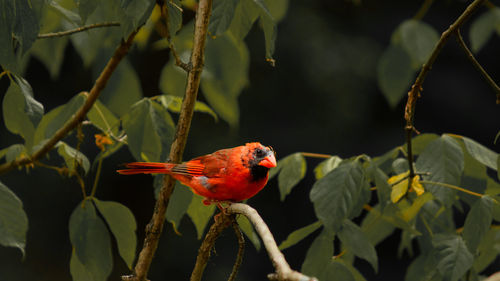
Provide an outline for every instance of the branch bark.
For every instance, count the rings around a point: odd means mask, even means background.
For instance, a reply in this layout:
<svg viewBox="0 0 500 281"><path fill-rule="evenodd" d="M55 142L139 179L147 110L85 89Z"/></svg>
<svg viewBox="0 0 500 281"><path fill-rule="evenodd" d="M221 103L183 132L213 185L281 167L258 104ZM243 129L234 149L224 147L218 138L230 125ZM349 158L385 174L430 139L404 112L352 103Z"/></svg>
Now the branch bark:
<svg viewBox="0 0 500 281"><path fill-rule="evenodd" d="M276 271L276 272L268 275L269 280L292 281L317 281L316 278L307 276L299 272L292 270L279 249L271 232L268 227L260 216L257 211L248 205L240 203L232 203L226 210L227 213L232 214L241 214L247 217L253 225L256 231L260 237L270 258Z"/></svg>
<svg viewBox="0 0 500 281"><path fill-rule="evenodd" d="M128 36L128 38L119 45L96 81L89 93L85 102L70 120L69 120L38 150L29 156L21 157L11 162L0 165L0 175L10 171L15 168L33 163L42 157L47 153L63 138L79 124L83 121L87 113L91 108L99 96L101 92L105 87L109 79L119 63L127 53L138 31L137 29Z"/></svg>
<svg viewBox="0 0 500 281"><path fill-rule="evenodd" d="M411 183L415 173L413 166L413 155L411 143L413 132L416 131L414 124L414 119L416 103L417 100L420 96L422 89L423 91L422 85L428 73L431 69L440 52L449 38L451 34L455 32L485 0L474 0L447 30L443 32L439 40L433 50L427 62L423 65L421 70L410 90L408 93L408 99L406 104L404 117L406 121L406 126L405 126L408 155L408 161L410 174L408 179Z"/></svg>
<svg viewBox="0 0 500 281"><path fill-rule="evenodd" d="M84 26L77 28L65 31L49 33L41 34L37 35L37 39L41 39L59 37L67 36L76 33L85 31L91 29L107 27L113 27L120 26L120 22L102 22L104 23L89 24L91 25Z"/></svg>
<svg viewBox="0 0 500 281"><path fill-rule="evenodd" d="M177 125L175 138L171 146L169 158L171 162L176 163L181 162L190 127L200 82L201 74L204 63L204 51L207 34L208 24L212 7L212 0L200 0L198 6L196 16L193 49L190 59L191 68L189 69L185 95L181 108L179 119ZM151 220L146 229L146 235L145 240L132 276L122 276L123 280L145 281L163 229L166 211L170 197L173 191L175 180L169 176L165 176L158 200L156 202L154 212Z"/></svg>

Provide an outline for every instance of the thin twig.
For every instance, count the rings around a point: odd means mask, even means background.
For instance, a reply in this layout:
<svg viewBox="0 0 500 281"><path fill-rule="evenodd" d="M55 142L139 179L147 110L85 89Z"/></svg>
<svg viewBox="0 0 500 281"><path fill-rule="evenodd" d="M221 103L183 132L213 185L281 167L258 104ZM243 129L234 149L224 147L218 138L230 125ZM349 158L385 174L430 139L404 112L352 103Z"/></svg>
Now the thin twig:
<svg viewBox="0 0 500 281"><path fill-rule="evenodd" d="M163 0L157 0L157 4L161 7L160 12L161 10L161 17L165 23L164 27L159 21L156 26L161 36L165 38L168 42L171 53L174 58L176 65L184 70L184 71L189 72L192 66L188 63L184 63L180 58L178 54L175 49L172 39L173 34L170 34L169 29L169 19L167 2Z"/></svg>
<svg viewBox="0 0 500 281"><path fill-rule="evenodd" d="M228 279L228 281L234 281L237 275L239 268L240 267L242 263L245 246L245 240L240 228L237 222L236 221L235 216L232 216L232 222L231 222L237 238L238 242L238 251L236 259L231 273Z"/></svg>
<svg viewBox="0 0 500 281"><path fill-rule="evenodd" d="M190 278L190 281L200 281L207 263L210 256L211 251L214 245L216 240L225 228L229 226L234 219L234 215L232 216L228 215L224 213L220 213L214 217L215 222L210 228L205 237L198 251L198 254L195 265Z"/></svg>
<svg viewBox="0 0 500 281"><path fill-rule="evenodd" d="M3 174L17 167L26 165L34 162L42 157L47 153L63 138L80 123L81 123L99 96L100 92L104 89L109 79L119 63L128 52L129 49L138 30L134 30L128 37L127 40L121 42L121 43L115 51L93 86L89 93L85 102L73 116L39 149L29 156L21 157L11 162L0 165L0 174Z"/></svg>
<svg viewBox="0 0 500 281"><path fill-rule="evenodd" d="M101 23L96 23L65 31L49 33L41 34L37 35L37 39L43 39L48 38L61 37L84 31L91 29L107 27L113 27L120 26L120 22L105 22Z"/></svg>
<svg viewBox="0 0 500 281"><path fill-rule="evenodd" d="M332 155L316 153L302 152L301 153L304 157L319 158L328 158L332 157Z"/></svg>
<svg viewBox="0 0 500 281"><path fill-rule="evenodd" d="M477 193L461 187L450 184L440 182L436 182L432 181L421 180L420 183L423 184L427 184L436 185L440 186L445 187L463 192L471 195L479 197L483 197L485 195L483 194Z"/></svg>
<svg viewBox="0 0 500 281"><path fill-rule="evenodd" d="M496 103L500 105L500 88L494 81L481 65L476 59L473 54L467 46L464 41L461 34L460 29L456 29L455 33L456 33L458 43L467 55L467 57L476 68L481 74L496 94Z"/></svg>
<svg viewBox="0 0 500 281"><path fill-rule="evenodd" d="M191 55L190 62L193 67L188 73L186 90L177 125L175 137L171 147L169 158L173 163L178 163L182 160L182 156L186 144L195 104L199 87L202 69L204 64L204 51L207 34L208 24L211 12L212 0L199 0L196 16L193 47ZM134 275L130 276L122 276L123 280L145 281L163 229L166 211L170 197L173 191L175 180L169 176L165 176L162 187L155 205L155 209L150 222L146 228L146 235L143 247L139 255L137 263L134 269Z"/></svg>
<svg viewBox="0 0 500 281"><path fill-rule="evenodd" d="M406 104L404 117L406 121L405 129L408 155L407 159L408 159L410 174L409 176L411 181L415 175L413 164L413 155L411 141L413 132L416 131L414 124L414 119L416 102L420 95L423 83L427 75L442 49L452 33L460 27L470 16L485 0L474 0L448 29L442 33L429 58L422 68L413 85L408 93L408 99Z"/></svg>
<svg viewBox="0 0 500 281"><path fill-rule="evenodd" d="M279 249L273 236L268 227L260 216L257 211L248 205L240 203L232 203L226 210L228 213L241 214L247 217L260 237L271 260L276 271L276 273L272 273L268 275L268 279L272 280L289 281L310 281L317 280L316 278L307 276L299 272L292 270Z"/></svg>
<svg viewBox="0 0 500 281"><path fill-rule="evenodd" d="M419 20L423 18L432 4L433 4L434 0L424 0L424 2L421 6L417 12L414 16L413 19Z"/></svg>

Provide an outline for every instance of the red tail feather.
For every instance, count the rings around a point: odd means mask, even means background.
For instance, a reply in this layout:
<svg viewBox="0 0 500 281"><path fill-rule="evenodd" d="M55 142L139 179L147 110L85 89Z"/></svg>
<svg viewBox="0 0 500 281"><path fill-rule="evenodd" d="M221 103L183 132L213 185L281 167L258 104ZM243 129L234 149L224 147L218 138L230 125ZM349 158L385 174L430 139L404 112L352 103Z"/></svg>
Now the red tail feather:
<svg viewBox="0 0 500 281"><path fill-rule="evenodd" d="M117 172L124 175L141 174L141 173L146 174L152 174L156 173L160 174L161 173L166 174L170 173L171 169L176 165L174 164L167 163L149 162L133 162L131 163L127 163L126 166L128 169L117 170Z"/></svg>

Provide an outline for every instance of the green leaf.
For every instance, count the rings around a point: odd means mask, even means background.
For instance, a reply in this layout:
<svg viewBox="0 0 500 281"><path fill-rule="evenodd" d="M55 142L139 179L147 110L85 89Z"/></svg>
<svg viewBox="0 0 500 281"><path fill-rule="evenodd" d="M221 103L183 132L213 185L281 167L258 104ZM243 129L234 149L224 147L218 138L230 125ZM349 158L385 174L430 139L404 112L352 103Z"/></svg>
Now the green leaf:
<svg viewBox="0 0 500 281"><path fill-rule="evenodd" d="M405 277L405 281L441 281L443 278L436 267L437 262L435 256L431 254L425 253L420 255L415 259L413 261L408 268Z"/></svg>
<svg viewBox="0 0 500 281"><path fill-rule="evenodd" d="M492 169L496 170L498 169L497 164L497 159L499 156L499 154L471 139L466 137L460 137L463 139L466 149L470 153L472 157L484 165Z"/></svg>
<svg viewBox="0 0 500 281"><path fill-rule="evenodd" d="M292 246L296 244L314 232L322 226L322 225L321 221L317 221L304 227L298 229L294 231L287 236L286 240L282 242L279 246L279 250L283 250Z"/></svg>
<svg viewBox="0 0 500 281"><path fill-rule="evenodd" d="M280 193L280 197L281 201L284 201L285 197L289 194L294 186L305 176L306 170L306 162L302 154L299 152L288 156L280 160L280 165L282 166L280 169L280 173L278 176L278 182Z"/></svg>
<svg viewBox="0 0 500 281"><path fill-rule="evenodd" d="M124 15L122 15L122 19L130 22L132 29L136 29L143 25L147 20L151 14L154 7L156 3L155 1L145 0L120 0L120 5L124 12Z"/></svg>
<svg viewBox="0 0 500 281"><path fill-rule="evenodd" d="M92 275L81 262L77 257L75 249L73 247L72 252L72 254L70 260L70 271L73 281L85 281L94 280L93 276Z"/></svg>
<svg viewBox="0 0 500 281"><path fill-rule="evenodd" d="M475 258L474 262L473 267L477 272L481 272L488 267L491 263L495 261L496 258L500 252L500 230L498 229L490 228L480 241L478 249L479 255Z"/></svg>
<svg viewBox="0 0 500 281"><path fill-rule="evenodd" d="M181 111L181 107L183 99L182 98L178 96L168 95L160 95L162 96L158 96L154 97L157 98L164 107L171 111L176 113L180 113ZM195 104L194 111L205 113L206 113L212 116L215 120L216 122L218 119L217 114L207 105L203 102L199 101L196 101Z"/></svg>
<svg viewBox="0 0 500 281"><path fill-rule="evenodd" d="M114 136L118 135L119 124L119 120L104 104L99 101L101 100L96 100L92 107L87 114L89 121L97 128L103 132Z"/></svg>
<svg viewBox="0 0 500 281"><path fill-rule="evenodd" d="M90 163L88 159L84 154L79 151L78 151L67 144L61 141L56 144L57 150L59 155L64 158L67 167L71 170L76 170L75 164L77 164L84 169L85 173L86 174L87 174L90 168Z"/></svg>
<svg viewBox="0 0 500 281"><path fill-rule="evenodd" d="M329 264L332 258L334 251L334 246L333 242L334 234L324 229L315 239L307 251L306 256L301 268L301 272L309 276L316 276L320 280L325 280L320 277L324 271L325 267Z"/></svg>
<svg viewBox="0 0 500 281"><path fill-rule="evenodd" d="M89 15L91 15L98 6L100 1L96 0L74 0L78 8L79 14L82 20L82 24L84 24Z"/></svg>
<svg viewBox="0 0 500 281"><path fill-rule="evenodd" d="M64 56L64 51L67 45L69 39L66 37L62 37L60 38L55 38L39 40L35 41L31 49L31 54L42 62L48 70L50 74L52 79L57 79L63 62Z"/></svg>
<svg viewBox="0 0 500 281"><path fill-rule="evenodd" d="M465 243L460 236L453 234L437 234L432 238L432 243L436 251L437 267L440 272L443 276L443 281L456 281L463 277L466 272L471 268L474 260L473 255L469 252Z"/></svg>
<svg viewBox="0 0 500 281"><path fill-rule="evenodd" d="M400 101L406 94L412 82L414 74L411 64L411 60L408 54L399 46L390 45L383 53L377 65L377 79L379 87L387 101L392 108L395 108Z"/></svg>
<svg viewBox="0 0 500 281"><path fill-rule="evenodd" d="M361 224L361 229L365 234L367 239L372 245L376 245L382 241L393 233L395 229L394 225L386 219L384 217L380 211L381 206L380 204L373 208L377 211L370 211L364 218Z"/></svg>
<svg viewBox="0 0 500 281"><path fill-rule="evenodd" d="M493 199L489 196L483 196L474 203L471 208L466 218L464 225L463 233L463 237L471 253L475 253L481 241L490 228L492 221L492 210L494 203Z"/></svg>
<svg viewBox="0 0 500 281"><path fill-rule="evenodd" d="M347 162L341 165L316 182L313 186L310 193L310 198L313 203L316 216L324 223L326 227L334 231L340 230L343 221L355 208L362 197L363 189L368 188L361 165L356 161L352 162Z"/></svg>
<svg viewBox="0 0 500 281"><path fill-rule="evenodd" d="M405 158L400 157L400 158L395 159L392 164L392 169L395 174L402 174L406 172L406 174L409 170L408 160Z"/></svg>
<svg viewBox="0 0 500 281"><path fill-rule="evenodd" d="M471 44L471 48L474 53L477 53L486 43L490 38L495 31L500 34L500 28L498 27L500 23L500 8L494 7L478 17L474 21L471 25L469 33L470 40Z"/></svg>
<svg viewBox="0 0 500 281"><path fill-rule="evenodd" d="M175 64L172 58L163 68L160 75L159 84L160 89L162 93L175 96L182 97L184 96L187 78L187 73L181 68L175 65Z"/></svg>
<svg viewBox="0 0 500 281"><path fill-rule="evenodd" d="M166 3L168 7L168 23L169 33L170 37L173 37L182 26L182 9L179 7L183 6L179 0L172 0L170 1L166 1Z"/></svg>
<svg viewBox="0 0 500 281"><path fill-rule="evenodd" d="M237 216L237 220L238 224L243 232L253 244L257 251L260 251L261 245L260 239L256 232L255 231L252 225L246 216Z"/></svg>
<svg viewBox="0 0 500 281"><path fill-rule="evenodd" d="M410 55L414 69L419 69L428 59L434 47L439 39L439 35L433 27L428 24L418 20L411 19L402 22L393 35L392 43L399 45Z"/></svg>
<svg viewBox="0 0 500 281"><path fill-rule="evenodd" d="M209 33L213 36L218 36L225 32L229 27L232 21L235 11L237 5L240 0L213 0L212 13L210 18L210 22L208 28Z"/></svg>
<svg viewBox="0 0 500 281"><path fill-rule="evenodd" d="M459 185L461 175L464 169L464 155L462 150L456 140L451 137L443 134L439 139L432 141L420 155L416 162L416 167L419 172L429 172L430 176L422 176L427 180L455 185ZM455 194L454 190L444 187L427 184L425 189L430 191L437 199L449 206L453 203Z"/></svg>
<svg viewBox="0 0 500 281"><path fill-rule="evenodd" d="M253 0L240 0L235 10L234 16L232 21L229 27L229 32L235 37L237 41L242 41L244 39L259 16L259 7L255 4Z"/></svg>
<svg viewBox="0 0 500 281"><path fill-rule="evenodd" d="M267 9L267 5L264 1L260 0L254 0L261 9L260 14L260 22L264 33L265 45L266 59L271 61L273 60L273 56L275 49L275 43L277 36L277 25L275 20ZM273 67L274 65L273 61L272 63Z"/></svg>
<svg viewBox="0 0 500 281"><path fill-rule="evenodd" d="M21 77L14 75L14 82L12 82L5 95L3 101L3 117L6 128L12 133L20 135L24 138L25 142L27 148L31 149L33 143L35 128L41 120L43 113L43 105L34 99L31 87L26 80Z"/></svg>
<svg viewBox="0 0 500 281"><path fill-rule="evenodd" d="M202 200L205 198L196 194L194 194L190 204L188 208L187 212L196 228L197 232L197 239L201 239L205 229L213 214L215 210L215 205L213 204L207 206L203 204Z"/></svg>
<svg viewBox="0 0 500 281"><path fill-rule="evenodd" d="M128 146L133 156L139 161L146 161L157 162L162 159L161 155L166 155L169 144L173 138L174 132L174 125L173 121L168 113L164 108L148 99L145 98L133 105L129 113L123 117L123 128L127 134Z"/></svg>
<svg viewBox="0 0 500 281"><path fill-rule="evenodd" d="M12 25L12 32L13 32L11 40L13 40L12 46L17 45L23 55L25 53L31 48L31 46L36 39L40 28L38 21L37 14L35 10L34 6L31 2L33 1L23 0L6 0L8 6L10 1L13 8L13 14L12 16L16 19L12 22L8 22Z"/></svg>
<svg viewBox="0 0 500 281"><path fill-rule="evenodd" d="M23 257L25 252L26 238L28 227L28 219L23 207L21 200L6 186L0 181L0 244L9 247L15 247L21 250Z"/></svg>
<svg viewBox="0 0 500 281"><path fill-rule="evenodd" d="M405 208L400 208L401 210L401 215L404 220L408 222L415 218L423 206L425 204L429 201L434 199L433 195L429 192L424 192L424 193L416 198L410 206L406 206Z"/></svg>
<svg viewBox="0 0 500 281"><path fill-rule="evenodd" d="M14 52L13 35L13 26L15 23L15 0L10 1L0 1L0 11L2 11L0 18L0 64L3 69L11 70L15 70L17 66L17 57Z"/></svg>
<svg viewBox="0 0 500 281"><path fill-rule="evenodd" d="M72 118L72 117L80 108L86 101L86 96L83 94L78 94L72 98L69 102L63 105L57 107L52 110L44 115L35 132L35 144L39 144L43 141L50 138L67 122Z"/></svg>
<svg viewBox="0 0 500 281"><path fill-rule="evenodd" d="M289 2L288 0L264 0L266 3L270 13L272 15L276 22L278 22L282 20L285 16L288 8Z"/></svg>
<svg viewBox="0 0 500 281"><path fill-rule="evenodd" d="M118 116L122 116L128 112L131 106L142 98L142 91L139 79L136 72L131 65L128 60L124 59L120 63L101 93L100 98L103 104L107 106L109 110Z"/></svg>
<svg viewBox="0 0 500 281"><path fill-rule="evenodd" d="M2 150L2 152L5 156L6 160L6 162L11 162L15 160L19 157L24 153L26 156L27 152L26 148L24 145L20 144L14 144Z"/></svg>
<svg viewBox="0 0 500 281"><path fill-rule="evenodd" d="M245 44L238 42L230 36L226 34L211 40L207 40L205 68L203 72L200 86L203 94L212 108L218 113L221 118L225 120L233 127L238 124L239 116L239 111L237 99L244 87L248 84L249 52Z"/></svg>
<svg viewBox="0 0 500 281"><path fill-rule="evenodd" d="M95 198L94 198L97 208L106 221L117 242L118 249L121 256L129 268L132 269L133 263L135 257L137 242L136 233L135 233L137 226L134 216L130 210L125 206L117 202L107 201L101 201Z"/></svg>
<svg viewBox="0 0 500 281"><path fill-rule="evenodd" d="M333 156L323 161L315 167L314 172L317 180L321 179L321 178L327 174L332 170L338 167L342 161L342 158L341 158L337 156Z"/></svg>
<svg viewBox="0 0 500 281"><path fill-rule="evenodd" d="M81 280L86 276L91 276L91 280L98 281L107 279L112 270L113 263L111 249L111 243L108 231L102 219L97 216L94 205L91 201L84 201L76 207L70 218L69 225L69 229L70 239L74 249L75 255L78 260L73 261L71 271L74 279ZM81 274L85 272L85 276L74 276L77 274Z"/></svg>
<svg viewBox="0 0 500 281"><path fill-rule="evenodd" d="M378 270L378 261L377 254L373 245L369 242L368 238L359 226L355 224L349 220L344 220L342 228L337 234L340 240L343 244L346 250L363 259L369 262L375 271L376 273Z"/></svg>
<svg viewBox="0 0 500 281"><path fill-rule="evenodd" d="M376 162L372 162L371 165L370 169L368 172L369 177L372 178L375 183L377 192L378 201L382 210L383 210L386 205L390 202L391 196L391 188L388 183L388 176L379 168L374 164Z"/></svg>
<svg viewBox="0 0 500 281"><path fill-rule="evenodd" d="M61 16L70 23L74 24L76 26L80 24L81 24L82 20L80 16L80 15L73 11L73 8L74 7L68 7L66 8L60 5L57 1L51 1L47 3L47 7L52 11L56 13ZM46 28L45 24L42 28ZM63 3L68 5L68 2ZM74 9L76 9L75 5Z"/></svg>
<svg viewBox="0 0 500 281"><path fill-rule="evenodd" d="M176 233L179 233L178 229L180 224L181 220L186 213L191 202L193 197L192 193L187 186L182 185L181 183L177 181L173 192L171 196L172 200L169 202L166 213L166 220L171 223Z"/></svg>
<svg viewBox="0 0 500 281"><path fill-rule="evenodd" d="M425 134L420 134L412 139L412 150L415 155L418 155L424 151L428 144L439 137L439 135L430 133L423 133ZM407 153L407 146L405 145L404 144L403 148L406 153Z"/></svg>

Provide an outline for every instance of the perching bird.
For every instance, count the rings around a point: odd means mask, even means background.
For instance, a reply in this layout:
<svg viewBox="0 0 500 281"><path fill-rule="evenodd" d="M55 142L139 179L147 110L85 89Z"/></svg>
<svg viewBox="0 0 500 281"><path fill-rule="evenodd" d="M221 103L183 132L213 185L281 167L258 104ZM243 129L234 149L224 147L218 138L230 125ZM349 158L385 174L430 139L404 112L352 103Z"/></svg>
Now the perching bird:
<svg viewBox="0 0 500 281"><path fill-rule="evenodd" d="M235 202L247 199L258 193L267 184L269 168L276 167L275 151L270 147L266 147L256 141L245 145L232 148L219 150L211 154L201 156L180 164L149 162L135 162L126 164L127 169L118 170L117 172L126 175L145 173L143 174L168 174L190 188L193 192L202 196L208 199L203 203L209 203L215 201L228 201Z"/></svg>

